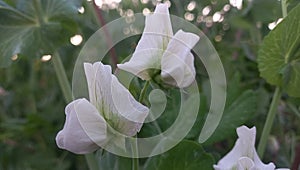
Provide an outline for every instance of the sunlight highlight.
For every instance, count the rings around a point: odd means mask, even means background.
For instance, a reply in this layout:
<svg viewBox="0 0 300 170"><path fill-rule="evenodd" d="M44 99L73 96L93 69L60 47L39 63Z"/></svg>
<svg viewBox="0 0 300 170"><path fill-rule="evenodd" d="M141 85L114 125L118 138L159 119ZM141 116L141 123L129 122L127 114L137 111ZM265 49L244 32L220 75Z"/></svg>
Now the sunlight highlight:
<svg viewBox="0 0 300 170"><path fill-rule="evenodd" d="M16 61L18 59L18 55L16 54L17 55L13 55L11 58L11 60Z"/></svg>
<svg viewBox="0 0 300 170"><path fill-rule="evenodd" d="M107 7L111 9L114 9L118 7L118 4L123 0L95 0L95 4L100 8L104 8L104 7L108 8Z"/></svg>
<svg viewBox="0 0 300 170"><path fill-rule="evenodd" d="M71 45L72 44L76 46L80 45L82 43L83 39L84 38L80 35L78 34L70 38Z"/></svg>
<svg viewBox="0 0 300 170"><path fill-rule="evenodd" d="M205 6L207 7L203 8L202 13L205 17L206 16L210 13L211 9L211 7L209 6Z"/></svg>
<svg viewBox="0 0 300 170"><path fill-rule="evenodd" d="M79 9L78 7L78 11L81 15L82 14L85 12L85 9L82 5Z"/></svg>
<svg viewBox="0 0 300 170"><path fill-rule="evenodd" d="M50 55L45 55L43 56L42 56L41 60L42 62L46 62L50 60L51 60L52 56Z"/></svg>
<svg viewBox="0 0 300 170"><path fill-rule="evenodd" d="M146 4L150 1L148 0L141 0L142 5L143 4Z"/></svg>
<svg viewBox="0 0 300 170"><path fill-rule="evenodd" d="M230 0L230 4L234 7L235 7L240 10L242 9L243 1L244 0Z"/></svg>
<svg viewBox="0 0 300 170"><path fill-rule="evenodd" d="M226 4L226 6L225 4L223 8L224 12L228 12L230 10L231 6L228 4Z"/></svg>
<svg viewBox="0 0 300 170"><path fill-rule="evenodd" d="M223 17L220 12L216 12L213 16L213 22L222 22L224 18Z"/></svg>
<svg viewBox="0 0 300 170"><path fill-rule="evenodd" d="M190 11L194 10L196 6L196 2L194 1L192 1L188 4L187 9L189 11Z"/></svg>
<svg viewBox="0 0 300 170"><path fill-rule="evenodd" d="M187 21L193 21L195 17L194 14L190 13L191 12L186 12L184 16Z"/></svg>
<svg viewBox="0 0 300 170"><path fill-rule="evenodd" d="M166 3L169 9L171 6L171 2L167 0L167 1L164 2L165 5Z"/></svg>
<svg viewBox="0 0 300 170"><path fill-rule="evenodd" d="M144 8L142 12L144 16L146 16L152 12L147 8Z"/></svg>

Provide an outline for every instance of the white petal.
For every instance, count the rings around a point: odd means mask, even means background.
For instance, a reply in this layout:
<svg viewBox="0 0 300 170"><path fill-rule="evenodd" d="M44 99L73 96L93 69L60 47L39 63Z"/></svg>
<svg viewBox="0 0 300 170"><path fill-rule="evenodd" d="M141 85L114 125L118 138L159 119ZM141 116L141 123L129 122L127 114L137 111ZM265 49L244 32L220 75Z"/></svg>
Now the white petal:
<svg viewBox="0 0 300 170"><path fill-rule="evenodd" d="M138 102L134 98L130 93L117 79L111 72L111 67L107 65L103 65L103 64L99 62L94 64L94 65L98 66L93 68L96 70L96 90L100 92L99 96L101 96L101 101L97 101L98 105L101 105L100 110L103 110L103 114L108 121L111 122L111 126L120 132L126 135L131 136L135 135L140 129L144 121L148 114L149 109Z"/></svg>
<svg viewBox="0 0 300 170"><path fill-rule="evenodd" d="M256 132L256 128L254 127L250 129L245 126L243 126L238 128L237 129L238 137L239 137L234 146L233 149L218 162L217 167L221 168L222 170L225 169L230 169L235 166L237 165L238 160L242 157L253 157L253 151L255 150L254 145Z"/></svg>
<svg viewBox="0 0 300 170"><path fill-rule="evenodd" d="M265 164L261 161L256 151L254 151L253 160L255 164L256 168L266 170L273 170L275 169L275 165L273 163Z"/></svg>
<svg viewBox="0 0 300 170"><path fill-rule="evenodd" d="M169 13L167 4L158 4L155 9L154 14L146 16L145 26L144 31L133 55L129 61L123 64L118 64L118 67L123 70L130 72L144 80L148 80L152 77L149 74L147 69L152 68L160 69L160 63L163 52L166 49L170 39L173 35L173 33Z"/></svg>
<svg viewBox="0 0 300 170"><path fill-rule="evenodd" d="M255 165L256 168L266 170L273 170L275 169L275 165L273 163L265 164L261 161L256 151L255 147L256 129L255 127L254 127L250 129L249 128L245 126L240 126L242 127L237 128L237 132L240 140L241 146L243 146L243 156L245 156L250 157L253 161Z"/></svg>
<svg viewBox="0 0 300 170"><path fill-rule="evenodd" d="M250 158L246 157L242 157L238 160L237 169L238 170L257 170L255 169L255 165L254 163Z"/></svg>
<svg viewBox="0 0 300 170"><path fill-rule="evenodd" d="M112 81L112 95L114 104L119 114L123 116L125 118L131 121L139 123L143 123L148 114L149 110L147 107L136 101L129 91L120 83L114 75L113 74Z"/></svg>
<svg viewBox="0 0 300 170"><path fill-rule="evenodd" d="M116 77L113 77L112 82L112 87L113 89L112 94L115 106L116 109L119 115L120 120L118 124L118 129L124 134L129 136L133 136L138 132L139 132L143 124L143 123L149 112L149 109L135 100L128 90L123 86L119 83Z"/></svg>
<svg viewBox="0 0 300 170"><path fill-rule="evenodd" d="M129 120L125 118L120 115L119 114L118 120L119 120L118 124L114 125L117 126L113 128L116 128L114 129L121 133L127 136L133 136L137 134L140 130L143 124L144 123L139 123L131 121L129 121Z"/></svg>
<svg viewBox="0 0 300 170"><path fill-rule="evenodd" d="M249 145L253 146L255 145L256 131L256 127L252 127L251 129L245 126L240 126L242 127L238 127L237 130L236 129L239 139L240 139L244 141L248 141L246 142L250 144Z"/></svg>
<svg viewBox="0 0 300 170"><path fill-rule="evenodd" d="M169 84L180 87L181 88L189 86L195 79L195 73L194 60L193 56L190 51L198 41L199 37L196 35L192 33L188 33L181 30L179 30L174 36L169 43L167 48L162 57L161 66L162 64L162 70L161 75L164 81L168 84Z"/></svg>
<svg viewBox="0 0 300 170"><path fill-rule="evenodd" d="M251 170L273 170L275 169L275 165L273 163L265 164L261 161L255 149L256 128L254 127L250 129L249 128L245 126L240 126L242 127L237 128L238 139L235 144L235 145L231 151L225 156L221 159L215 167L219 170L225 170L230 169L236 166L239 168L244 167L246 170L246 167ZM252 164L251 161L253 162L255 166L251 168L250 164Z"/></svg>
<svg viewBox="0 0 300 170"><path fill-rule="evenodd" d="M106 138L106 124L105 120L101 117L96 108L85 99L77 99L67 105L65 110L66 116L66 121L64 126L62 130L57 134L56 138L56 142L59 148L65 149L78 154L84 154L92 152L99 148L99 144L103 144Z"/></svg>
<svg viewBox="0 0 300 170"><path fill-rule="evenodd" d="M75 111L77 115L78 121L79 121L81 126L85 132L92 140L92 141L100 146L102 146L106 141L107 124L105 120L100 114L94 105L93 105L85 99L81 99L75 106Z"/></svg>
<svg viewBox="0 0 300 170"><path fill-rule="evenodd" d="M123 64L119 64L117 65L119 69L121 69L131 73L137 76L143 80L150 80L151 78L150 69L156 69L160 70L161 64L160 64L162 53L163 55L163 50L158 48L153 49L149 48L148 49L144 49L136 50L130 60L131 61L126 62Z"/></svg>
<svg viewBox="0 0 300 170"><path fill-rule="evenodd" d="M88 63L84 63L84 69L87 82L88 85L89 99L90 102L95 105L96 103L96 95L95 82L95 78L96 72L95 72L92 64Z"/></svg>
<svg viewBox="0 0 300 170"><path fill-rule="evenodd" d="M154 14L146 16L145 27L142 37L139 43L137 49L139 48L144 49L153 48L166 49L169 41L173 35L173 32L167 4L158 4L155 9ZM143 40L143 35L146 39L147 36L147 39Z"/></svg>
<svg viewBox="0 0 300 170"><path fill-rule="evenodd" d="M97 62L93 64L89 64L85 63L84 67L87 80L89 87L89 92L91 103L99 110L101 115L107 119L109 119L111 115L111 108L110 104L112 100L111 97L111 78L112 74L111 71L111 67L108 65L104 65L100 62ZM93 101L93 95L95 99Z"/></svg>

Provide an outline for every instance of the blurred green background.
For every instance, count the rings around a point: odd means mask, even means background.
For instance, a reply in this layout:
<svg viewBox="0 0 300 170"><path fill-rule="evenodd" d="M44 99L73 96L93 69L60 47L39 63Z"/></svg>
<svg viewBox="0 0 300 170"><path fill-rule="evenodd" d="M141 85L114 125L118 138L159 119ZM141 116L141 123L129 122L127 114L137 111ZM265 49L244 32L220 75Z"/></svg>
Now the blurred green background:
<svg viewBox="0 0 300 170"><path fill-rule="evenodd" d="M170 13L186 19L202 30L214 45L223 63L228 81L228 93L227 104L223 119L217 131L212 138L203 145L205 150L213 154L217 160L231 149L236 139L235 128L243 124L251 126L255 125L258 130L257 138L259 138L266 116L267 111L274 88L266 83L259 75L256 59L260 45L263 39L276 25L282 17L280 0L176 0L172 1L160 0L98 0L94 1L78 0L62 1L56 0L0 0L0 65L5 67L0 68L0 170L21 169L87 169L84 157L80 156L58 149L55 143L56 133L62 128L65 119L64 108L66 104L53 67L52 59L54 51L61 58L69 80L71 82L74 65L81 48L91 35L102 26L118 17L132 17L134 13L142 13L146 15L154 9L156 3L168 3L170 7ZM278 108L278 114L273 127L264 162L274 161L278 167L289 167L296 162L296 145L300 146L299 135L300 102L299 98L292 98L284 95ZM112 65L123 60L129 54L133 52L139 37L133 37L118 44L103 61ZM200 61L196 60L197 78L204 94L209 92L208 76ZM289 0L288 11L300 2L297 0ZM193 133L186 138L193 139ZM30 26L39 22L39 26ZM124 29L124 34L131 30Z"/></svg>

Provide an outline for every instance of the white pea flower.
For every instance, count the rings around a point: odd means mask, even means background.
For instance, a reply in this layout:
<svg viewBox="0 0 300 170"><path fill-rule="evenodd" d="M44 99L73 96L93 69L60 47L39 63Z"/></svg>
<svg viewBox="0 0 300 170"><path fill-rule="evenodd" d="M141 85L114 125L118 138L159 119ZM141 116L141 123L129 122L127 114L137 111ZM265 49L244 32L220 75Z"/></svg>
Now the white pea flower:
<svg viewBox="0 0 300 170"><path fill-rule="evenodd" d="M217 165L214 165L214 169L217 170L275 170L275 166L273 163L265 164L261 161L257 153L255 148L256 128L254 127L250 129L246 126L242 126L238 128L237 129L238 138L232 150L219 161ZM279 170L290 170L285 168L279 168L281 169L276 169Z"/></svg>
<svg viewBox="0 0 300 170"><path fill-rule="evenodd" d="M195 34L186 32L179 30L174 36L173 33L167 4L158 4L153 14L146 16L145 27L143 33L134 53L129 61L122 64L118 64L118 67L123 70L130 72L144 80L149 80L158 74L166 84L172 85L181 88L189 86L195 80L195 75L194 58L190 50L195 46L200 37ZM159 72L154 70L162 70Z"/></svg>
<svg viewBox="0 0 300 170"><path fill-rule="evenodd" d="M109 126L127 136L133 136L140 131L144 121L148 114L149 109L135 100L128 90L123 86L119 82L112 72L110 65L104 65L100 62L93 63L95 64L84 63L84 68L88 86L89 100L83 98L74 100L66 106L65 112L66 114L66 120L63 129L56 135L56 142L59 148L65 149L74 153L80 154L84 154L92 152L109 142L114 142L117 146L124 147L125 139L114 140L113 135L110 130Z"/></svg>

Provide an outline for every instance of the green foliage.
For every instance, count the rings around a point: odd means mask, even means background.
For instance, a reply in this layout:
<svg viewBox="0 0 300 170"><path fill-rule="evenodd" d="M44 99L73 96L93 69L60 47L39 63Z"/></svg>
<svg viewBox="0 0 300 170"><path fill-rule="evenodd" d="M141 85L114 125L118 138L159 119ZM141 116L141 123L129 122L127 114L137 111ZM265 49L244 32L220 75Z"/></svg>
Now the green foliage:
<svg viewBox="0 0 300 170"><path fill-rule="evenodd" d="M1 152L0 157L0 169L40 169L40 167L45 167L42 169L67 169L71 167L71 156L64 152L59 153L56 147L54 139L57 132L62 125L64 120L64 116L63 112L64 104L63 100L60 100L61 94L57 87L55 74L51 70L51 65L38 63L31 63L24 59L18 59L18 62L11 65L10 69L0 70L0 82L6 82L2 87L6 90L5 95L0 94L0 148ZM61 160L57 159L61 156ZM67 160L63 159L67 156Z"/></svg>
<svg viewBox="0 0 300 170"><path fill-rule="evenodd" d="M213 134L205 143L205 145L211 144L225 139L236 134L236 128L244 124L252 118L253 118L255 113L257 110L257 94L252 90L246 90L244 91L240 86L240 78L239 74L235 74L235 75L228 85L228 90L226 107L221 120L216 130Z"/></svg>
<svg viewBox="0 0 300 170"><path fill-rule="evenodd" d="M50 1L46 0L31 0L21 1L23 0L14 1L13 6L9 5L1 0L0 3L0 40L1 38L0 47L0 67L8 66L11 62L11 57L18 54L21 54L31 58L38 58L45 54L51 54L59 47L69 41L69 37L76 33L76 24L73 19L78 13L78 8L80 4L80 0L54 0Z"/></svg>
<svg viewBox="0 0 300 170"><path fill-rule="evenodd" d="M232 103L225 109L222 119L215 132L206 142L206 144L210 144L227 138L228 137L232 136L236 132L236 128L244 124L253 117L256 110L256 95L253 91L249 90L244 92Z"/></svg>
<svg viewBox="0 0 300 170"><path fill-rule="evenodd" d="M252 15L254 20L256 21L265 22L271 22L281 17L281 5L280 1L268 0L260 1L262 0L255 0L251 2L251 15ZM266 10L267 9L269 10Z"/></svg>
<svg viewBox="0 0 300 170"><path fill-rule="evenodd" d="M173 124L177 117L179 113L180 105L181 100L180 91L175 89L170 89L172 90L165 91L165 93L167 101L159 101L161 105L166 102L166 107L162 110L162 114L161 115L156 121L159 127L159 129L157 129L156 125L152 122L146 123L139 134L139 137L146 137L153 136L159 134L160 131L163 132L166 130Z"/></svg>
<svg viewBox="0 0 300 170"><path fill-rule="evenodd" d="M194 142L186 140L182 140L178 145L167 152L164 153L158 156L156 156L149 158L145 164L144 169L147 170L164 170L168 169L177 170L209 170L213 169L214 160L213 157L205 152L199 143Z"/></svg>
<svg viewBox="0 0 300 170"><path fill-rule="evenodd" d="M197 75L197 82L201 93L200 106L197 118L193 127L184 140L171 150L163 154L149 158L140 159L140 163L146 170L159 169L211 169L216 160L229 151L235 141L235 129L242 124L256 125L258 135L262 130L273 91L272 87L259 77L259 70L261 75L269 84L281 86L289 95L283 97L280 102L275 126L272 130L272 141L278 145L270 145L264 162L271 161L282 167L287 167L291 165L296 154L294 145L299 144L300 93L299 89L300 73L300 39L299 26L300 6L295 7L300 1L290 0L288 10L294 8L288 15L274 30L269 33L268 24L278 19L281 15L280 2L276 0L256 0L243 2L243 8L239 10L232 6L228 12L224 12L224 7L228 0L217 1L213 0L196 1L196 7L193 11L186 10L190 1L171 1L170 13L182 17L187 13L195 16L191 22L203 31L211 40L219 54L224 66L228 82L226 109L218 128L210 139L201 146L197 140L210 104L210 92L208 78L204 67L197 57L195 62ZM105 4L99 13L95 12L92 4L88 1L74 0L0 0L0 67L11 66L0 70L0 169L87 169L85 158L58 149L55 143L55 136L62 127L65 119L64 111L65 103L51 64L39 61L42 55L57 52L61 55L70 81L73 70L74 62L80 50L80 46L76 47L69 44L69 38L75 34L81 33L85 42L100 26L130 12L141 13L145 7L153 11L155 5L150 1L144 4L139 1L123 0L116 10L110 10ZM167 99L166 108L157 122L162 131L167 130L174 122L178 115L181 97L177 89L164 89ZM132 168L131 159L117 156L100 150L96 154L99 165L102 169L128 170ZM137 42L140 36L134 36L122 41L115 46L118 62L120 62L134 51ZM156 135L158 131L155 123L145 123L138 137L147 137ZM142 87L141 79L135 78L129 89L137 99ZM223 22L214 22L209 24L216 12L221 12L224 18ZM202 15L203 8L208 6L212 9L206 17ZM85 14L79 14L78 9L82 5L85 9ZM109 63L111 54L107 54L104 59L105 63ZM20 57L12 63L11 57L16 54ZM150 91L158 87L153 86L147 93L147 97ZM102 22L98 21L98 15L102 16ZM149 105L149 101L145 100L145 104Z"/></svg>
<svg viewBox="0 0 300 170"><path fill-rule="evenodd" d="M258 66L262 77L267 80L267 82L273 85L280 86L291 96L296 97L300 97L300 55L300 22L299 18L300 12L300 5L297 5L288 15L277 27L266 36L259 51Z"/></svg>
<svg viewBox="0 0 300 170"><path fill-rule="evenodd" d="M132 167L132 163L130 158L127 158L115 155L104 150L99 150L97 153L97 159L99 166L99 168L105 170L107 169L112 170L130 170Z"/></svg>
<svg viewBox="0 0 300 170"><path fill-rule="evenodd" d="M202 127L203 127L206 116L206 115L208 112L208 108L207 97L204 95L200 94L200 107L198 113L197 118L192 128L185 138L187 139L194 140L198 140Z"/></svg>

